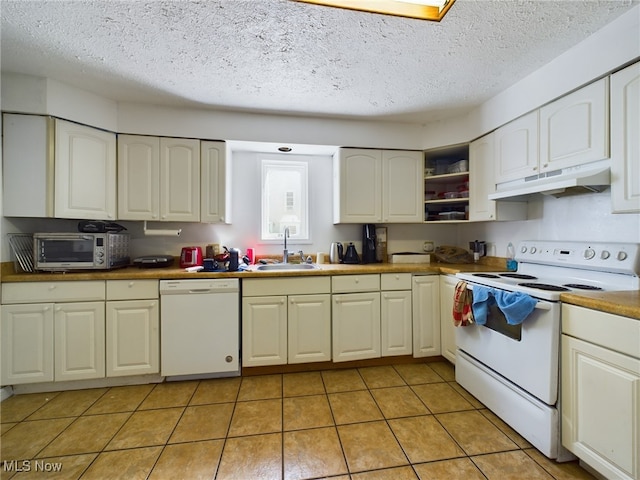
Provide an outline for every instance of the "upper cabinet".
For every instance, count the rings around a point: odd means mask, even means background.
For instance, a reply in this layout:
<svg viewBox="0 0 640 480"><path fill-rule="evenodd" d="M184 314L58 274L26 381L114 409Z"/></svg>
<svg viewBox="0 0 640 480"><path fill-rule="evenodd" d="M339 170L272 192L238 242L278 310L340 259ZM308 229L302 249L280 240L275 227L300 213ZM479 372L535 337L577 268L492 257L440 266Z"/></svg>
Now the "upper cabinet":
<svg viewBox="0 0 640 480"><path fill-rule="evenodd" d="M608 79L605 78L546 105L495 130L495 164L494 183L499 184L553 171L609 158L609 126Z"/></svg>
<svg viewBox="0 0 640 480"><path fill-rule="evenodd" d="M527 211L528 207L526 202L506 202L489 200L488 196L495 192L494 169L500 162L499 155L500 147L505 148L508 142L502 142L498 147L498 132L494 132L472 142L469 146L470 172L469 177L470 196L469 201L469 221L488 221L523 220L527 219ZM499 137L504 140L506 136ZM518 134L513 136L522 136Z"/></svg>
<svg viewBox="0 0 640 480"><path fill-rule="evenodd" d="M494 143L495 149L495 170L493 179L488 179L490 183L499 183L522 178L539 173L538 134L539 113L535 111L517 119L496 130Z"/></svg>
<svg viewBox="0 0 640 480"><path fill-rule="evenodd" d="M200 186L201 204L201 221L209 223L231 223L229 190L227 187L227 183L230 176L230 165L227 161L225 142L213 141L201 141L201 182Z"/></svg>
<svg viewBox="0 0 640 480"><path fill-rule="evenodd" d="M612 210L616 213L640 212L640 76L640 63L636 63L616 73L611 76L611 177Z"/></svg>
<svg viewBox="0 0 640 480"><path fill-rule="evenodd" d="M116 216L116 134L49 117L31 115L5 114L3 118L4 216L11 216L114 220Z"/></svg>
<svg viewBox="0 0 640 480"><path fill-rule="evenodd" d="M423 220L427 222L435 221L440 222L455 222L468 220L469 216L470 187L469 168L469 144L460 144L436 149L425 152L424 165L424 170L421 174L424 186L424 207Z"/></svg>
<svg viewBox="0 0 640 480"><path fill-rule="evenodd" d="M192 139L164 138L130 135L118 135L118 218L126 220L177 221L200 222L200 141Z"/></svg>
<svg viewBox="0 0 640 480"><path fill-rule="evenodd" d="M540 108L540 129L539 133L540 147L540 172L551 171L604 159L609 157L609 123L608 113L609 85L608 78L604 78Z"/></svg>
<svg viewBox="0 0 640 480"><path fill-rule="evenodd" d="M419 151L404 151L340 148L334 156L334 223L422 223L422 176L423 154Z"/></svg>

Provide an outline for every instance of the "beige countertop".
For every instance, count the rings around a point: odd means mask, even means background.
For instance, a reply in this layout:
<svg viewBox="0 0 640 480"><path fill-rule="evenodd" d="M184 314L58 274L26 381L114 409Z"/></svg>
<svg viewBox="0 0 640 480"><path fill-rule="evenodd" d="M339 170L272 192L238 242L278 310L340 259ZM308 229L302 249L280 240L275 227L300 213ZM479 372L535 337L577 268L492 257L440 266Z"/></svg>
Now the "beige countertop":
<svg viewBox="0 0 640 480"><path fill-rule="evenodd" d="M614 314L630 317L640 320L640 291L621 291L576 293L562 293L561 298L562 302Z"/></svg>
<svg viewBox="0 0 640 480"><path fill-rule="evenodd" d="M477 264L455 264L433 263L422 264L412 263L386 263L350 265L342 264L320 264L317 269L297 271L256 271L256 264L246 271L230 272L188 272L174 265L166 268L146 268L130 267L106 271L92 271L57 273L42 272L36 273L16 273L11 262L2 263L2 282L80 281L97 280L168 279L241 278L264 278L302 276L314 276L356 274L395 273L417 273L454 274L462 271L481 272L505 270L504 265L499 259L495 260L488 258Z"/></svg>
<svg viewBox="0 0 640 480"><path fill-rule="evenodd" d="M166 268L146 268L130 267L102 272L97 271L57 273L16 273L12 262L4 262L1 267L1 282L74 281L105 280L168 279L242 278L265 278L303 276L391 273L412 273L455 274L459 272L477 272L506 271L504 260L498 257L484 257L479 264L457 264L435 263L426 264L404 263L382 263L361 265L321 264L318 269L299 271L256 271L253 265L250 270L241 272L201 272L191 273L174 266ZM560 296L563 302L619 315L640 319L640 291L564 293Z"/></svg>

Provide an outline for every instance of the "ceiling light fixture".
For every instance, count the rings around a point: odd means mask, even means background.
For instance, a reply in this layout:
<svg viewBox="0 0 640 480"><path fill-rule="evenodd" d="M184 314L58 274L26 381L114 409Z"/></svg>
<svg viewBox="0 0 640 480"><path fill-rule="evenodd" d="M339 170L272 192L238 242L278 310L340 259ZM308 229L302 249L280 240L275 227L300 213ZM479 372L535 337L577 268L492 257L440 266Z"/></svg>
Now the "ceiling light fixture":
<svg viewBox="0 0 640 480"><path fill-rule="evenodd" d="M295 1L362 11L421 19L436 21L440 21L451 7L455 0L295 0Z"/></svg>

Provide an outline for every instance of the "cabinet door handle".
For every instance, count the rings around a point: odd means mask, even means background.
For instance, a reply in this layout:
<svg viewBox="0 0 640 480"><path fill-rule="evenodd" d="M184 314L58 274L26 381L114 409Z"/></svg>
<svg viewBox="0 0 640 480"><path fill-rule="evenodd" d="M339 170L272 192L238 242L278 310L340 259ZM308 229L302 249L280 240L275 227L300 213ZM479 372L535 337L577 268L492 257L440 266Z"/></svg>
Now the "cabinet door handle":
<svg viewBox="0 0 640 480"><path fill-rule="evenodd" d="M51 291L55 289L56 289L56 285L49 285L48 290Z"/></svg>
<svg viewBox="0 0 640 480"><path fill-rule="evenodd" d="M135 284L135 282L131 281L130 283L129 281L128 287L130 288L134 286Z"/></svg>

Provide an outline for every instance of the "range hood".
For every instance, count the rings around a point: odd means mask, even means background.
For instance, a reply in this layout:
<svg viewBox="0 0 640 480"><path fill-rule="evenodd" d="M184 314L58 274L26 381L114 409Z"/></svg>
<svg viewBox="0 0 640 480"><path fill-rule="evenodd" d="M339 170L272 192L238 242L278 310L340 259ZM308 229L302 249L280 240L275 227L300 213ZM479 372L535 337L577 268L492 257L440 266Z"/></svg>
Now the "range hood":
<svg viewBox="0 0 640 480"><path fill-rule="evenodd" d="M497 185L495 193L488 195L489 200L504 200L519 201L526 200L528 196L535 194L541 194L553 196L557 198L565 196L574 195L585 193L601 192L610 186L610 172L609 161L597 163L548 172L528 177L524 179Z"/></svg>

